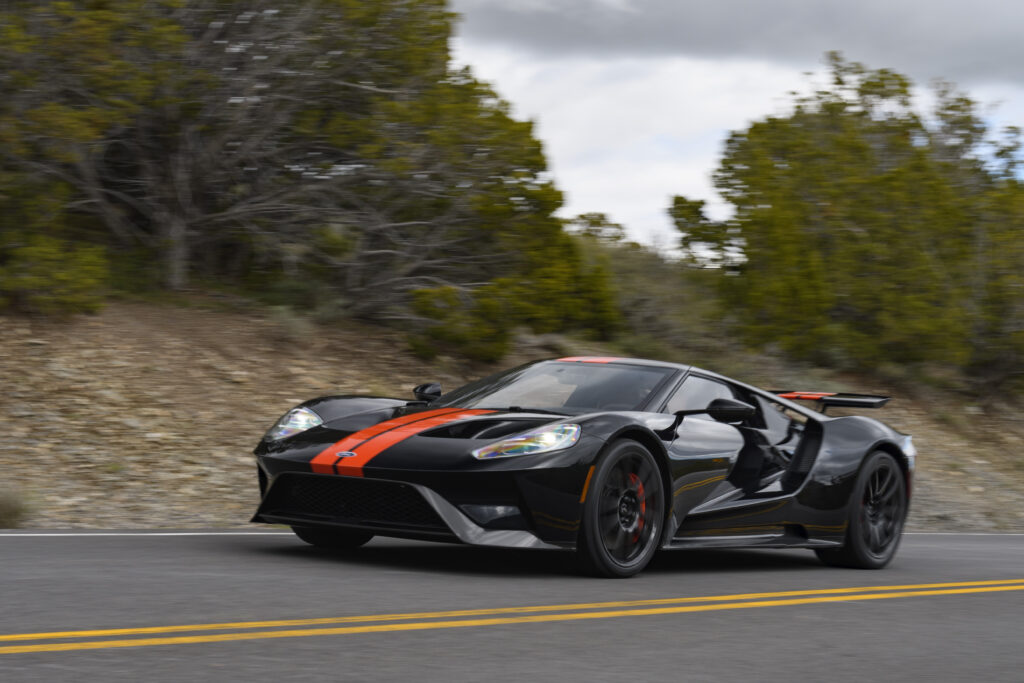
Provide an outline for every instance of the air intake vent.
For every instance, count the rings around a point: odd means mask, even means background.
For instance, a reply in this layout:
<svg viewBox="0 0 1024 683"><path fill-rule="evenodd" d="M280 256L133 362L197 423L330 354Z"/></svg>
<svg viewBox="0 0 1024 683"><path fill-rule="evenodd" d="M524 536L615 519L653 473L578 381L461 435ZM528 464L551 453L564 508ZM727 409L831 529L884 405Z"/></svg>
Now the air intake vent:
<svg viewBox="0 0 1024 683"><path fill-rule="evenodd" d="M279 518L291 521L327 522L360 526L432 532L449 532L448 528L434 510L414 487L402 483L325 475L285 473L276 480L260 508L260 514L270 518Z"/></svg>

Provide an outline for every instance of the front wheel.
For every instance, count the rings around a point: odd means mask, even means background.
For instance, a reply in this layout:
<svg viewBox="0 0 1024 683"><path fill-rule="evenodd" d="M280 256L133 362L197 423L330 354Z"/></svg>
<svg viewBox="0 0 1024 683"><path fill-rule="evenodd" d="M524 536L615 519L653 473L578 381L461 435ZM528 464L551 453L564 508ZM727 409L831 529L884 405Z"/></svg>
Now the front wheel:
<svg viewBox="0 0 1024 683"><path fill-rule="evenodd" d="M899 544L908 507L906 483L902 470L891 454L879 451L869 455L857 479L851 504L845 541L841 548L815 550L817 555L826 565L870 569L878 569L887 565L893 558Z"/></svg>
<svg viewBox="0 0 1024 683"><path fill-rule="evenodd" d="M579 557L584 569L589 573L612 578L625 578L639 573L651 560L659 545L665 513L665 503L661 474L654 456L639 443L628 439L613 443L596 466L584 505L578 548Z"/></svg>
<svg viewBox="0 0 1024 683"><path fill-rule="evenodd" d="M358 547L363 545L373 538L373 533L354 530L336 529L328 529L308 527L292 526L293 531L297 537L309 544L321 548L335 550L343 550Z"/></svg>

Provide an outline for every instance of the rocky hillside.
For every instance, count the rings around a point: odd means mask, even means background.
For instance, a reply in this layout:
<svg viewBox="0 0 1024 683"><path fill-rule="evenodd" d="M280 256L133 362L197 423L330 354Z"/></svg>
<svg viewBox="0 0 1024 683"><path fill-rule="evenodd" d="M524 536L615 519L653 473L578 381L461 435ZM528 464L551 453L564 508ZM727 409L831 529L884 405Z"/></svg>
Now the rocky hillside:
<svg viewBox="0 0 1024 683"><path fill-rule="evenodd" d="M199 304L188 307L116 302L98 315L59 322L0 317L0 421L6 432L0 443L0 497L25 505L21 526L44 528L73 527L131 528L245 525L254 510L256 486L251 449L268 426L289 407L307 397L330 393L367 393L406 396L417 383L437 380L450 387L495 368L465 366L443 359L428 367L408 354L399 333L360 326L319 327L291 317ZM879 415L899 429L914 434L921 456L910 527L935 530L1024 530L1024 423L1014 415L1000 416L950 400L896 399ZM610 351L565 341L560 349L522 344L506 365L533 357ZM861 391L884 391L886 387L860 386Z"/></svg>

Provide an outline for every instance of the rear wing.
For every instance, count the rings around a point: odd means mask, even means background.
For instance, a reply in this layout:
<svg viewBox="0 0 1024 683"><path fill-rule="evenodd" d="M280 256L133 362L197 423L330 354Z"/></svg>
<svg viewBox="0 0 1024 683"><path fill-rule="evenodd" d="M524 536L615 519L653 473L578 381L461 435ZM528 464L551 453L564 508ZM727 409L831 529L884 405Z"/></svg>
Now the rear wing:
<svg viewBox="0 0 1024 683"><path fill-rule="evenodd" d="M820 412L825 413L828 407L845 407L877 409L882 407L889 401L891 397L874 395L847 393L817 392L778 390L770 392L784 399L817 402Z"/></svg>

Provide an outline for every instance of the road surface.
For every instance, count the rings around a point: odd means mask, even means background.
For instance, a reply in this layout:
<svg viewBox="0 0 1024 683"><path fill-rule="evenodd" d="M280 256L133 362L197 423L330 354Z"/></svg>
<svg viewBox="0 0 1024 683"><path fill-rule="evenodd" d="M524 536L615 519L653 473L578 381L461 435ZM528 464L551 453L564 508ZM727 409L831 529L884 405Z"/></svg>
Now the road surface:
<svg viewBox="0 0 1024 683"><path fill-rule="evenodd" d="M879 572L826 568L808 551L686 551L663 554L641 575L625 581L579 577L568 554L537 551L504 551L383 539L345 555L320 552L284 532L189 532L0 532L0 681L488 681L830 681L947 680L1024 681L1024 535L908 534L891 568Z"/></svg>

